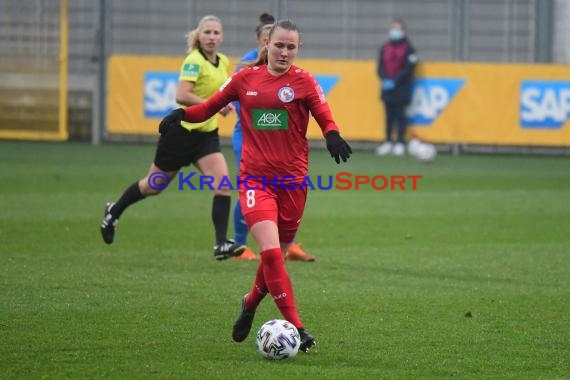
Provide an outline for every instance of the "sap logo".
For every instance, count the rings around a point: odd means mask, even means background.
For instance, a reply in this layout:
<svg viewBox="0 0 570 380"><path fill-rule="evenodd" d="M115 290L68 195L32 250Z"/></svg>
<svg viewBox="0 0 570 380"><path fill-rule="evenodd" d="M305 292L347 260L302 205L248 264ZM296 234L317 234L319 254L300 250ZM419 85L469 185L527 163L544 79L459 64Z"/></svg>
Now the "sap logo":
<svg viewBox="0 0 570 380"><path fill-rule="evenodd" d="M442 79L423 78L414 80L412 100L411 103L407 109L406 113L410 124L424 125L427 126L431 125L452 100L463 85L465 81L462 79Z"/></svg>
<svg viewBox="0 0 570 380"><path fill-rule="evenodd" d="M570 82L550 81L535 81L522 81L520 89L520 125L524 128L537 128L560 129L570 117Z"/></svg>
<svg viewBox="0 0 570 380"><path fill-rule="evenodd" d="M176 100L176 93L178 82L179 73L175 72L145 72L144 81L144 114L145 118L161 118L173 109L177 107Z"/></svg>
<svg viewBox="0 0 570 380"><path fill-rule="evenodd" d="M331 75L315 75L314 77L321 87L325 95L329 95L328 94L336 85L340 78L339 76Z"/></svg>

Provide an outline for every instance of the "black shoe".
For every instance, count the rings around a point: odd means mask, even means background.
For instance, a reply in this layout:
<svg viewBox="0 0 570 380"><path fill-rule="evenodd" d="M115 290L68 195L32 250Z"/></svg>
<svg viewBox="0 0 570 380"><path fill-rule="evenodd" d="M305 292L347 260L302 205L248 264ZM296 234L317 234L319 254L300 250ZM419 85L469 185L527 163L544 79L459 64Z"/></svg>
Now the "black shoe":
<svg viewBox="0 0 570 380"><path fill-rule="evenodd" d="M247 246L243 245L236 244L233 240L226 240L224 243L214 246L214 256L216 260L225 260L231 257L239 256L246 250Z"/></svg>
<svg viewBox="0 0 570 380"><path fill-rule="evenodd" d="M114 239L115 231L118 223L118 219L114 219L110 212L111 209L115 204L110 202L106 204L104 212L104 217L102 221L100 229L103 240L108 244L112 244Z"/></svg>
<svg viewBox="0 0 570 380"><path fill-rule="evenodd" d="M242 298L242 306L240 314L234 323L232 332L232 336L233 340L237 342L241 342L245 340L250 332L255 314L255 311L249 311L245 309L245 302L247 295Z"/></svg>
<svg viewBox="0 0 570 380"><path fill-rule="evenodd" d="M316 345L315 339L311 334L307 332L303 329L299 329L300 339L301 337L301 343L299 349L300 350L306 353L307 351L308 353L309 349Z"/></svg>

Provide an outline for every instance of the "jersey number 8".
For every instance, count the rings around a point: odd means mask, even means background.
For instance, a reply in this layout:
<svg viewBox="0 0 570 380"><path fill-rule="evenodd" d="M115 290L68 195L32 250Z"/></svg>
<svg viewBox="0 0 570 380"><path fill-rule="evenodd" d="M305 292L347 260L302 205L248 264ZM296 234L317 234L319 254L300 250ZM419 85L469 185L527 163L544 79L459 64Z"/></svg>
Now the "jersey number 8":
<svg viewBox="0 0 570 380"><path fill-rule="evenodd" d="M247 190L246 193L246 204L248 208L251 208L255 206L255 190Z"/></svg>

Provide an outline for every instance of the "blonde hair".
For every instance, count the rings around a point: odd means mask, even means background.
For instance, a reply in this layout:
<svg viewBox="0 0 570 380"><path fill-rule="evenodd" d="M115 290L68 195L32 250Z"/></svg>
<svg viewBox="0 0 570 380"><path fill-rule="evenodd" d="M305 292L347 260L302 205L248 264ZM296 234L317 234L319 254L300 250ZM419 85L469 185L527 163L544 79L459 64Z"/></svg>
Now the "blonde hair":
<svg viewBox="0 0 570 380"><path fill-rule="evenodd" d="M200 47L199 37L199 33L204 26L205 22L213 21L219 23L221 27L222 25L220 18L214 15L205 15L200 21L197 26L194 30L190 31L186 34L186 39L188 48L187 52L189 53L193 50L201 48Z"/></svg>

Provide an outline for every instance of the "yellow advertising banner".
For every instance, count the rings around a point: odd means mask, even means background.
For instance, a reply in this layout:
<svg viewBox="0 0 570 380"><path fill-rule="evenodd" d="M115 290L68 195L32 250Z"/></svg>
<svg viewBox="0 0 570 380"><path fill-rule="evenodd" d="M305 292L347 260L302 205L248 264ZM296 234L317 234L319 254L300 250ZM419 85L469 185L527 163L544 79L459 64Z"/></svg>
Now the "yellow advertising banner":
<svg viewBox="0 0 570 380"><path fill-rule="evenodd" d="M433 142L502 145L570 146L570 66L499 64L470 64L426 63L418 66L416 83L412 103L408 110L409 119L421 137Z"/></svg>
<svg viewBox="0 0 570 380"><path fill-rule="evenodd" d="M158 125L163 116L176 107L175 97L180 67L184 57L115 56L110 57L108 68L108 94L107 98L108 132L112 134L135 135L158 135ZM230 114L227 118L219 117L220 127L220 136L230 136L236 120L235 114Z"/></svg>
<svg viewBox="0 0 570 380"><path fill-rule="evenodd" d="M412 101L407 111L410 129L426 140L436 143L455 143L501 145L570 146L570 66L537 65L447 63L428 62L417 65ZM108 80L108 132L114 134L157 134L157 126L163 115L176 106L174 99L182 57L112 56L109 61ZM376 63L372 61L342 60L308 60L298 59L295 64L313 73L323 89L331 106L333 115L348 140L379 141L384 139L384 110L380 98L380 82L376 75ZM235 114L226 118L220 117L220 136L230 136L235 122ZM315 139L322 138L320 130L312 119L307 137Z"/></svg>

